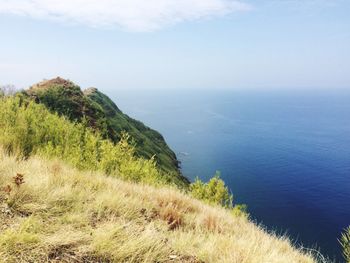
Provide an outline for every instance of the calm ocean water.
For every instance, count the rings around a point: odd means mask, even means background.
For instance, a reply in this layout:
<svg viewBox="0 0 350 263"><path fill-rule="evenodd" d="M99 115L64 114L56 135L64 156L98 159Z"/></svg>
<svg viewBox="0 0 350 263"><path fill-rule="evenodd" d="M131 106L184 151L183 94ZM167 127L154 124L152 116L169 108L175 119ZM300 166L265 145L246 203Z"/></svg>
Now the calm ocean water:
<svg viewBox="0 0 350 263"><path fill-rule="evenodd" d="M290 235L294 241L305 246L318 247L326 255L341 261L341 252L337 239L344 228L350 224L350 91L342 90L328 91L322 90L302 91L163 91L124 92L112 95L113 99L124 112L161 132L182 162L183 173L192 180L197 176L204 180L210 178L217 170L221 171L222 177L233 192L236 202L246 204L253 219L272 230Z"/></svg>

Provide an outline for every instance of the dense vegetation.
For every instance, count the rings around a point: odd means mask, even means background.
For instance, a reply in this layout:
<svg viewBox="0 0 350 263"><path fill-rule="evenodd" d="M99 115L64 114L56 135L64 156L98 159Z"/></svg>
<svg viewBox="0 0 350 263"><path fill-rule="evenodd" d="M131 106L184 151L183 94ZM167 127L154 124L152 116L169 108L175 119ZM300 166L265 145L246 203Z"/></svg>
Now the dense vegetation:
<svg viewBox="0 0 350 263"><path fill-rule="evenodd" d="M32 101L27 99L20 95L1 99L0 108L0 143L8 153L15 153L24 158L36 154L50 158L57 158L65 161L80 169L97 171L98 170L110 175L116 176L137 182L141 182L156 184L171 184L184 188L187 184L179 177L174 173L164 171L157 168L154 159L144 159L135 155L135 147L131 144L129 135L124 133L117 144L107 139L103 139L101 135L89 128L84 120L80 123L73 123L64 117L49 112L44 105L37 104Z"/></svg>
<svg viewBox="0 0 350 263"><path fill-rule="evenodd" d="M167 145L162 135L146 126L142 123L131 118L125 114L105 95L94 88L91 88L82 93L81 88L72 82L61 78L58 78L50 80L44 81L33 86L24 92L28 96L38 103L44 104L51 111L67 117L69 120L81 122L85 121L87 125L100 133L103 138L110 139L117 144L121 138L121 132L127 132L134 141L135 151L135 155L149 159L154 158L158 166L164 171L177 173L177 176L186 183L188 183L185 177L181 176L179 168L179 164L175 154Z"/></svg>

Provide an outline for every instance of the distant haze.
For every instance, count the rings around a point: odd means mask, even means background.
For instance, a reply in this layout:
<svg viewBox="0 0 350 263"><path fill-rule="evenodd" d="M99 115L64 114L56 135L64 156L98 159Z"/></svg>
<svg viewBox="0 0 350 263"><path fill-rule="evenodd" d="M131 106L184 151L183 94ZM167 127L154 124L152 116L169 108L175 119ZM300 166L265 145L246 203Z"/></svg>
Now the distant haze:
<svg viewBox="0 0 350 263"><path fill-rule="evenodd" d="M45 78L60 76L71 79L83 87L94 86L106 92L121 89L190 89L285 88L350 88L350 1L344 0L327 1L323 0L290 1L224 0L154 0L150 1L132 0L77 0L73 1L13 0L0 0L0 34L1 38L0 61L0 85L13 84L19 88L24 88Z"/></svg>

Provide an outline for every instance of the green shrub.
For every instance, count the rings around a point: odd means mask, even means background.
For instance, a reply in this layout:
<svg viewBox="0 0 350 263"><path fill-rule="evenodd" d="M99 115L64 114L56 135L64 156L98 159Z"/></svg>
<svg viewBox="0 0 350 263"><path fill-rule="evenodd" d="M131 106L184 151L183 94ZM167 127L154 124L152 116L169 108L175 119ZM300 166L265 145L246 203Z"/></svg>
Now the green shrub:
<svg viewBox="0 0 350 263"><path fill-rule="evenodd" d="M229 190L222 179L220 179L220 173L216 172L214 176L208 183L204 183L199 179L197 178L194 183L191 184L190 187L191 194L196 198L200 200L206 201L207 203L214 204L222 205L223 207L232 208L233 206L233 195L229 191Z"/></svg>
<svg viewBox="0 0 350 263"><path fill-rule="evenodd" d="M231 210L235 216L241 216L248 217L249 215L247 211L247 206L244 204L238 204L234 205L233 200L233 196L230 192L224 181L220 177L220 173L217 171L213 178L210 179L208 183L204 183L198 178L196 178L195 182L190 185L190 193L192 196L209 204L219 205Z"/></svg>
<svg viewBox="0 0 350 263"><path fill-rule="evenodd" d="M135 148L129 135L125 133L121 133L119 142L115 144L111 141L107 139L103 139L100 133L89 128L86 119L78 123L72 122L65 117L50 112L45 106L41 105L27 99L20 94L0 99L0 144L10 153L16 154L21 158L27 158L34 154L45 157L61 159L80 169L87 170L101 171L110 175L119 177L136 182L142 182L154 184L171 184L183 187L184 183L175 175L161 171L157 167L154 158L148 160L135 155Z"/></svg>
<svg viewBox="0 0 350 263"><path fill-rule="evenodd" d="M247 205L243 204L236 204L232 209L232 211L233 215L238 216L242 216L248 218L249 216L249 214L247 210Z"/></svg>
<svg viewBox="0 0 350 263"><path fill-rule="evenodd" d="M350 225L344 232L341 237L340 242L342 246L343 250L343 254L345 259L347 263L350 263Z"/></svg>

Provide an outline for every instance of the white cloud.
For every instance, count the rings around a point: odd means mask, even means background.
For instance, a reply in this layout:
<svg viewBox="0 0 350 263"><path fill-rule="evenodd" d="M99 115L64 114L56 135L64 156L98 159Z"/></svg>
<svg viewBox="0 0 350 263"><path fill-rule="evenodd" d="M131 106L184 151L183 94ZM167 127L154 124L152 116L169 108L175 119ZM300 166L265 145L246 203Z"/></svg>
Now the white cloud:
<svg viewBox="0 0 350 263"><path fill-rule="evenodd" d="M233 12L247 10L251 9L249 5L238 0L0 0L0 13L28 16L41 19L57 20L62 22L77 23L87 25L93 27L105 27L116 26L127 30L136 31L153 31L164 27L170 25L185 21L201 19L206 17L221 16L229 14Z"/></svg>

